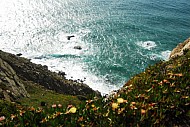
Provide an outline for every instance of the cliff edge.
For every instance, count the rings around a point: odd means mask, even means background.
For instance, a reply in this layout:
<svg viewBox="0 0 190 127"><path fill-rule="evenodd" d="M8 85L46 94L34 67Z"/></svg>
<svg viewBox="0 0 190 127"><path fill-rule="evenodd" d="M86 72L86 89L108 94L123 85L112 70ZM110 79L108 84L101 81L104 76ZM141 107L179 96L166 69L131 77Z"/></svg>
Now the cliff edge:
<svg viewBox="0 0 190 127"><path fill-rule="evenodd" d="M29 61L31 60L24 58L8 53L6 53L2 51L0 51L0 88L1 94L0 98L6 98L9 100L20 97L27 97L29 96L26 90L25 91L25 87L27 87L27 82L31 82L36 83L50 90L52 90L59 93L70 95L80 95L85 96L90 94L94 94L98 96L100 96L100 92L96 91L95 91L85 84L76 82L76 81L66 79L63 75L53 72L49 71L47 67L48 66L43 66L39 64L35 64Z"/></svg>
<svg viewBox="0 0 190 127"><path fill-rule="evenodd" d="M175 57L184 55L185 51L186 50L190 49L190 38L188 38L188 39L183 42L184 43L179 43L176 48L173 49L170 55L170 59L175 58Z"/></svg>

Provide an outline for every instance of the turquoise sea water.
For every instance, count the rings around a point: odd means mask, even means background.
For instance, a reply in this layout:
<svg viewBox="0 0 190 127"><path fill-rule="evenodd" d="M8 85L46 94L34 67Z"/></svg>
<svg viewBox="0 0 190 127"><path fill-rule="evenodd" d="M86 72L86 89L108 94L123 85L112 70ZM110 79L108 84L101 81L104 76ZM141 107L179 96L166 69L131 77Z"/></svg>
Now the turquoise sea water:
<svg viewBox="0 0 190 127"><path fill-rule="evenodd" d="M0 0L0 49L6 51L13 53L22 53L24 57L30 58L33 62L48 65L49 69L53 71L65 71L67 75L67 78L80 79L84 79L89 86L102 92L103 93L107 93L122 86L132 76L143 71L146 67L159 61L160 60L167 60L170 52L179 42L182 42L190 36L190 4L189 0L104 0L19 0L14 0L10 1L6 0ZM75 46L81 46L82 50L74 49ZM75 36L68 41L67 36L75 35Z"/></svg>

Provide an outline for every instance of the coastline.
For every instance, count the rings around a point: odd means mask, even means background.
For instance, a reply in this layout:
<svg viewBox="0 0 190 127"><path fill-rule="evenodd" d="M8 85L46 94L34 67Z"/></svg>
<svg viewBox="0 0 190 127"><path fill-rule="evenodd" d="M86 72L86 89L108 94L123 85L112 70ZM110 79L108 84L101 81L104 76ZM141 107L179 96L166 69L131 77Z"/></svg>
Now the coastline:
<svg viewBox="0 0 190 127"><path fill-rule="evenodd" d="M58 93L70 95L79 95L86 96L92 94L96 95L100 97L101 96L100 92L92 90L88 85L81 83L78 82L74 80L68 79L65 78L64 73L65 72L59 73L49 71L47 66L43 66L39 64L35 64L33 63L28 59L15 55L1 51L0 52L0 58L5 62L15 71L15 75L18 76L17 81L18 82L23 82L21 81L29 82L33 82L34 84L36 83L46 88L47 89L52 90ZM6 71L1 69L2 73L3 72ZM8 73L10 72L6 72L4 73ZM4 78L8 78L10 77L6 77ZM6 90L7 89L3 90L6 91Z"/></svg>

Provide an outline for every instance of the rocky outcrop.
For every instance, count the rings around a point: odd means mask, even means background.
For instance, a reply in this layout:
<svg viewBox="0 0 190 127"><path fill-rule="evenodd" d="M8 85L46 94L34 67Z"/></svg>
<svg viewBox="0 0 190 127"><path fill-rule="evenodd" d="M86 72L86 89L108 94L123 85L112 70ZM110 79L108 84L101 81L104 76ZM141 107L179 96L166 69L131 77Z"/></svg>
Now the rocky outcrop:
<svg viewBox="0 0 190 127"><path fill-rule="evenodd" d="M172 58L176 58L175 57L183 55L185 52L183 51L188 50L190 49L190 38L188 38L188 39L184 41L184 42L177 45L177 47L173 49L170 55L170 59Z"/></svg>
<svg viewBox="0 0 190 127"><path fill-rule="evenodd" d="M97 91L92 90L90 87L85 84L76 82L76 81L66 79L64 76L54 72L49 71L47 66L43 66L39 64L35 64L29 61L31 60L24 58L8 53L6 53L2 51L0 51L0 58L11 66L18 76L18 77L24 81L31 81L38 84L43 86L48 89L53 90L59 93L73 95L81 95L85 96L91 94L95 94L99 96L100 96L100 93Z"/></svg>
<svg viewBox="0 0 190 127"><path fill-rule="evenodd" d="M0 98L8 101L12 101L21 97L29 97L29 94L27 92L23 83L16 74L16 73L8 63L4 61L0 58Z"/></svg>

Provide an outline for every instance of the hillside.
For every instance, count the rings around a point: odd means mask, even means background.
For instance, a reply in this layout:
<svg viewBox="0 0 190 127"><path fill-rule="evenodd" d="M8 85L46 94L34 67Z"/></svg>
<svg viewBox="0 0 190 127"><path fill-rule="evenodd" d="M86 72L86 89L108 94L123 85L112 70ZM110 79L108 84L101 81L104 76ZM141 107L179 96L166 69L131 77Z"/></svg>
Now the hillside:
<svg viewBox="0 0 190 127"><path fill-rule="evenodd" d="M38 108L31 108L32 104L30 107L17 106L18 111L13 111L9 114L5 114L1 113L3 120L0 120L3 125L10 126L16 125L19 126L80 126L98 127L100 126L127 127L125 126L138 127L158 126L175 127L177 126L182 127L190 127L190 100L189 96L190 92L190 52L188 48L181 48L182 54L175 57L171 57L169 61L161 61L153 66L149 66L145 71L132 77L122 88L116 91L112 94L105 97L99 98L95 97L86 101L84 101L78 105L73 104L69 104L65 107L59 107L58 104L51 107L45 106ZM185 41L185 45L190 44ZM12 106L10 103L10 107Z"/></svg>

